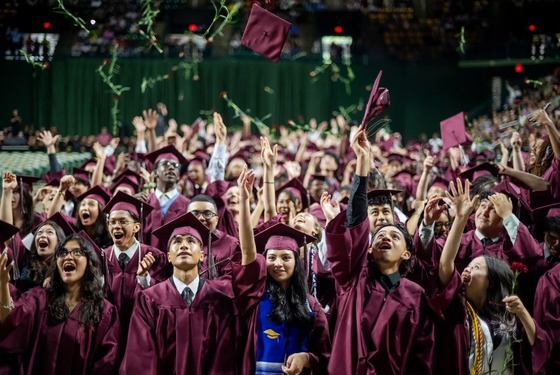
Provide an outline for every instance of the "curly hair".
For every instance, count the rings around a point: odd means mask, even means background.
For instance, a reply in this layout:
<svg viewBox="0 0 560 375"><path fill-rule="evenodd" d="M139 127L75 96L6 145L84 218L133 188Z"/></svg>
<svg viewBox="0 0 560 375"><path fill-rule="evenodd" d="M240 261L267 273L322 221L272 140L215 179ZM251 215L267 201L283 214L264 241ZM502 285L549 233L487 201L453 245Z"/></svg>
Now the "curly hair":
<svg viewBox="0 0 560 375"><path fill-rule="evenodd" d="M65 239L65 235L63 231L57 223L51 220L47 220L41 224L36 228L27 262L30 273L30 280L34 285L38 286L42 285L51 262L44 261L38 254L36 245L35 241L37 232L46 225L50 225L55 231L57 239L57 243L55 250L61 242Z"/></svg>
<svg viewBox="0 0 560 375"><path fill-rule="evenodd" d="M73 234L58 245L55 255L62 251L67 243L71 241L76 241L84 252L87 259L87 265L83 276L81 280L79 314L79 322L83 325L88 326L98 323L101 319L103 307L103 286L102 277L100 271L100 262L90 243L77 234ZM65 302L65 286L57 266L57 262L52 262L48 270L47 275L50 279L51 283L47 290L48 299L47 306L48 317L50 322L54 324L60 323L68 318L70 312Z"/></svg>
<svg viewBox="0 0 560 375"><path fill-rule="evenodd" d="M386 227L394 227L400 231L403 235L405 242L406 250L410 252L411 256L409 259L401 261L399 265L399 271L400 275L404 277L412 271L414 267L415 263L415 255L414 242L412 236L408 232L406 228L403 224L399 223L393 224L385 223L378 226L372 236L372 242L370 246L373 244L373 240L378 232L382 229ZM376 263L370 257L370 266L372 266Z"/></svg>
<svg viewBox="0 0 560 375"><path fill-rule="evenodd" d="M267 276L266 284L266 288L270 295L273 310L267 317L277 323L291 324L304 327L308 326L312 321L308 308L307 297L308 293L306 275L299 256L294 252L295 264L293 273L288 287L285 291L280 284L275 281L272 277Z"/></svg>
<svg viewBox="0 0 560 375"><path fill-rule="evenodd" d="M535 161L533 165L529 168L529 172L537 176L542 177L546 171L552 163L554 157L554 153L551 145L549 141L543 139L541 146L538 150L535 156Z"/></svg>

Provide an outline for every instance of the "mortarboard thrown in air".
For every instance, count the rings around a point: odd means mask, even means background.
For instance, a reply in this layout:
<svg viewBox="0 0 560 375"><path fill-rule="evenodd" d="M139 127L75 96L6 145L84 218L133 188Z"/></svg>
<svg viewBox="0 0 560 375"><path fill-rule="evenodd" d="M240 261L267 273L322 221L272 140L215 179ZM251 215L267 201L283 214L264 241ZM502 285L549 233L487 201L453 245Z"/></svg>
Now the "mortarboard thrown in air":
<svg viewBox="0 0 560 375"><path fill-rule="evenodd" d="M367 138L371 142L375 139L375 133L380 129L375 129L369 126L368 126L371 121L382 113L387 108L390 106L390 97L388 88L379 87L380 80L382 76L382 71L380 71L377 76L373 84L364 114L360 128L366 130Z"/></svg>
<svg viewBox="0 0 560 375"><path fill-rule="evenodd" d="M289 31L291 24L287 21L264 9L255 3L252 7L250 13L241 41L242 45L274 62L278 61Z"/></svg>
<svg viewBox="0 0 560 375"><path fill-rule="evenodd" d="M465 115L463 111L457 114L440 122L440 131L443 143L443 150L447 150L451 148L473 140L470 137L467 133L465 127Z"/></svg>

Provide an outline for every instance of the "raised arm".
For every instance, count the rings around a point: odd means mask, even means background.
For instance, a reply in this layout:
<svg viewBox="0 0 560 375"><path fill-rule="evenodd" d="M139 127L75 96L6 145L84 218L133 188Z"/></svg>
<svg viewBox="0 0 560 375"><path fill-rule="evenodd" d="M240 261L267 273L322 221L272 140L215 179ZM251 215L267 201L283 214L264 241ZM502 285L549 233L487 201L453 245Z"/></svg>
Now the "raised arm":
<svg viewBox="0 0 560 375"><path fill-rule="evenodd" d="M443 249L440 260L438 274L441 282L444 286L451 280L455 267L454 263L459 249L462 234L467 223L469 216L473 211L478 202L478 194L470 200L470 181L466 181L464 187L460 179L457 179L456 186L451 182L449 191L445 191L447 196L451 201L451 204L455 210L456 215Z"/></svg>
<svg viewBox="0 0 560 375"><path fill-rule="evenodd" d="M521 151L521 138L519 132L513 132L510 142L512 146L513 169L521 171L525 171L525 165ZM507 164L502 164L507 167Z"/></svg>
<svg viewBox="0 0 560 375"><path fill-rule="evenodd" d="M513 177L522 182L526 184L531 190L536 191L545 191L549 189L549 184L546 180L541 177L534 175L530 173L518 170L512 169L514 168L505 167L501 164L496 164L499 170L499 174Z"/></svg>
<svg viewBox="0 0 560 375"><path fill-rule="evenodd" d="M105 151L99 142L95 142L93 145L93 149L96 155L97 161L96 165L92 174L91 183L91 187L101 184L103 181L103 171L106 159Z"/></svg>
<svg viewBox="0 0 560 375"><path fill-rule="evenodd" d="M143 115L144 123L146 130L148 148L148 152L152 152L152 151L156 150L156 133L155 129L157 124L157 119L158 115L156 111L152 109L148 109L143 111Z"/></svg>
<svg viewBox="0 0 560 375"><path fill-rule="evenodd" d="M431 172L434 165L434 156L427 155L424 160L423 165L423 170L417 187L416 194L416 201L423 201L427 199L428 183L429 178Z"/></svg>
<svg viewBox="0 0 560 375"><path fill-rule="evenodd" d="M529 119L534 121L544 126L549 136L551 145L556 159L560 159L560 133L556 127L554 123L545 110L542 109L535 112L530 115Z"/></svg>
<svg viewBox="0 0 560 375"><path fill-rule="evenodd" d="M14 225L14 221L12 207L12 202L13 190L17 187L17 183L16 176L9 172L3 172L2 179L2 195L0 201L0 219L10 224Z"/></svg>
<svg viewBox="0 0 560 375"><path fill-rule="evenodd" d="M261 137L261 155L263 163L263 198L265 221L270 220L273 216L277 215L276 206L276 201L274 179L274 170L276 166L276 162L278 153L278 146L276 145L272 149L267 138L265 137Z"/></svg>
<svg viewBox="0 0 560 375"><path fill-rule="evenodd" d="M347 227L351 228L359 224L367 218L367 179L370 168L370 145L364 130L359 130L350 144L357 157L356 170L351 195L347 209Z"/></svg>
<svg viewBox="0 0 560 375"><path fill-rule="evenodd" d="M59 162L56 155L56 149L55 145L60 137L60 135L53 136L50 131L40 131L37 136L37 140L43 143L46 147L47 153L49 159L50 173L57 173L62 171L62 167Z"/></svg>
<svg viewBox="0 0 560 375"><path fill-rule="evenodd" d="M7 247L0 254L0 325L4 323L11 312L13 308L13 302L10 294L9 287L10 273L13 266L13 262L8 261Z"/></svg>
<svg viewBox="0 0 560 375"><path fill-rule="evenodd" d="M207 168L206 173L210 182L223 181L225 177L225 168L228 160L227 145L226 146L227 129L220 114L216 112L213 115L215 131L215 136L216 140L212 155Z"/></svg>
<svg viewBox="0 0 560 375"><path fill-rule="evenodd" d="M257 254L253 231L250 219L250 203L249 201L254 181L254 174L253 170L247 170L246 165L238 179L238 183L240 190L240 200L239 207L240 205L239 220L239 238L242 255L242 265L247 265L253 262L256 258Z"/></svg>
<svg viewBox="0 0 560 375"><path fill-rule="evenodd" d="M56 193L54 200L52 202L46 217L50 217L61 210L64 204L64 197L67 190L74 184L75 180L72 175L67 175L62 177L60 181L59 188Z"/></svg>

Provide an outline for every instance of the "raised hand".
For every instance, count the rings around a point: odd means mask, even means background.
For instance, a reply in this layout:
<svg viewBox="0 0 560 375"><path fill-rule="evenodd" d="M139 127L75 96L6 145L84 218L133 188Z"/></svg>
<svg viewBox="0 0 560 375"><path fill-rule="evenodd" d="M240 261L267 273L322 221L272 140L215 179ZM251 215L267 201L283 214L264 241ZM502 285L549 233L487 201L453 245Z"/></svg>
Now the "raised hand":
<svg viewBox="0 0 560 375"><path fill-rule="evenodd" d="M334 205L331 201L331 196L327 192L323 192L320 201L322 211L326 219L327 223L334 219L341 211L340 204L336 201L334 201Z"/></svg>
<svg viewBox="0 0 560 375"><path fill-rule="evenodd" d="M215 129L216 143L219 144L225 144L225 140L227 135L227 129L220 114L216 112L214 112L213 116L213 120Z"/></svg>
<svg viewBox="0 0 560 375"><path fill-rule="evenodd" d="M105 153L104 149L99 142L95 142L92 147L95 153L97 158L103 158L105 157Z"/></svg>
<svg viewBox="0 0 560 375"><path fill-rule="evenodd" d="M434 165L435 160L434 156L428 155L427 154L423 162L423 164L424 170L429 171L431 171Z"/></svg>
<svg viewBox="0 0 560 375"><path fill-rule="evenodd" d="M446 194L455 210L457 218L467 218L474 210L477 204L479 199L478 194L470 200L470 182L466 179L464 186L460 179L457 179L455 184L451 181L449 191L446 191Z"/></svg>
<svg viewBox="0 0 560 375"><path fill-rule="evenodd" d="M529 121L535 126L541 125L545 125L554 126L554 123L548 114L544 109L540 109L536 111L531 113L528 117Z"/></svg>
<svg viewBox="0 0 560 375"><path fill-rule="evenodd" d="M519 150L521 147L521 138L519 133L518 132L514 132L511 137L510 142L514 150Z"/></svg>
<svg viewBox="0 0 560 375"><path fill-rule="evenodd" d="M120 138L119 137L115 137L111 139L110 144L115 150L118 146L120 142Z"/></svg>
<svg viewBox="0 0 560 375"><path fill-rule="evenodd" d="M141 133L145 132L146 128L146 127L143 120L141 116L135 116L132 121L132 123L137 133Z"/></svg>
<svg viewBox="0 0 560 375"><path fill-rule="evenodd" d="M277 158L278 154L278 145L276 145L272 149L267 138L261 136L261 155L263 162L267 167L272 168L276 163Z"/></svg>
<svg viewBox="0 0 560 375"><path fill-rule="evenodd" d="M61 178L59 186L59 191L62 192L66 192L75 182L75 178L71 175L66 175Z"/></svg>
<svg viewBox="0 0 560 375"><path fill-rule="evenodd" d="M140 263L139 267L137 271L137 276L146 277L148 272L156 261L154 256L153 256L151 252L148 252L142 259Z"/></svg>
<svg viewBox="0 0 560 375"><path fill-rule="evenodd" d="M299 177L301 174L301 167L299 163L294 161L288 161L284 163L284 164L288 177L289 180Z"/></svg>
<svg viewBox="0 0 560 375"><path fill-rule="evenodd" d="M37 136L37 140L44 144L45 147L54 146L60 137L60 135L53 136L51 132L47 130L48 131L43 131L39 132Z"/></svg>
<svg viewBox="0 0 560 375"><path fill-rule="evenodd" d="M368 158L370 150L369 142L366 137L365 130L361 129L363 130L358 131L354 137L350 145L352 149L356 154L358 158L363 157Z"/></svg>
<svg viewBox="0 0 560 375"><path fill-rule="evenodd" d="M17 182L16 175L10 172L3 172L3 180L2 187L4 192L8 192L6 191L12 192L17 186Z"/></svg>
<svg viewBox="0 0 560 375"><path fill-rule="evenodd" d="M442 199L438 194L430 196L424 208L424 217L423 222L425 226L430 226L439 218L446 208L445 204L442 204Z"/></svg>
<svg viewBox="0 0 560 375"><path fill-rule="evenodd" d="M13 267L13 262L9 262L8 257L7 248L5 248L0 255L0 285L6 285L9 283L10 279L10 272Z"/></svg>
<svg viewBox="0 0 560 375"><path fill-rule="evenodd" d="M143 113L144 124L148 130L154 130L157 124L158 114L156 110L150 109L146 110L148 111L144 110Z"/></svg>
<svg viewBox="0 0 560 375"><path fill-rule="evenodd" d="M240 188L240 199L249 200L251 195L255 177L253 169L247 170L246 164L243 170L238 178L238 185Z"/></svg>
<svg viewBox="0 0 560 375"><path fill-rule="evenodd" d="M494 209L497 215L504 219L508 217L508 216L512 214L513 207L511 199L504 194L500 193L496 193L488 197L489 201L494 205Z"/></svg>

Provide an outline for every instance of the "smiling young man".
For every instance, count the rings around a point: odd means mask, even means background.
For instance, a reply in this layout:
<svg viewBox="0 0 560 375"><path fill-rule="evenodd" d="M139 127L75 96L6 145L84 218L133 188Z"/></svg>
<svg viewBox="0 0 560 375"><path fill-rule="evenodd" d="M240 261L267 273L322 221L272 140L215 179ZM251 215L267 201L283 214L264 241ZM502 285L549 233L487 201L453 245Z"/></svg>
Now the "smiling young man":
<svg viewBox="0 0 560 375"><path fill-rule="evenodd" d="M234 311L232 281L227 279L207 280L199 276L199 268L204 256L203 247L210 234L209 229L205 226L191 213L186 213L153 233L163 241L167 240L168 260L173 267L173 276L165 281L143 291L138 294L130 325L127 350L121 368L120 374L191 374L195 375L212 374L236 374L239 368L238 334L236 330L236 317Z"/></svg>
<svg viewBox="0 0 560 375"><path fill-rule="evenodd" d="M107 299L118 308L123 338L127 338L128 325L134 304L135 297L138 292L164 280L168 277L165 254L153 247L140 243L137 238L141 228L141 219L150 213L154 208L123 192L118 192L108 203L104 209L108 216L108 226L114 245L103 249L107 263L107 269L105 277Z"/></svg>
<svg viewBox="0 0 560 375"><path fill-rule="evenodd" d="M331 358L327 373L336 374L402 374L407 373L430 374L435 339L432 316L423 288L402 276L411 268L414 251L411 237L402 225L386 223L377 226L370 241L370 223L367 217L367 183L371 162L368 142L364 130L360 130L350 145L357 155L357 167L347 211L337 215L326 227L327 258L331 264L332 273L337 283L337 296L336 321L333 333Z"/></svg>
<svg viewBox="0 0 560 375"><path fill-rule="evenodd" d="M217 205L212 197L205 195L197 195L192 198L187 208L187 212L190 212L216 236L218 240L210 242L210 248L212 256L211 262L209 256L208 245L203 249L206 255L200 268L201 275L207 272L210 272L204 276L207 278L213 278L220 277L224 275L231 275L231 269L230 260L233 255L240 252L238 239L223 232L218 229L218 223L219 219ZM213 265L213 269L209 271L209 264Z"/></svg>
<svg viewBox="0 0 560 375"><path fill-rule="evenodd" d="M158 239L152 235L152 231L168 223L181 215L185 213L185 208L189 202L189 199L180 194L177 188L177 184L180 178L181 168L189 164L182 154L173 146L167 146L146 155L146 159L152 162L155 175L156 188L155 192L148 195L145 201L155 209L147 217L144 224L144 242L160 249L165 248L165 244L160 245Z"/></svg>

